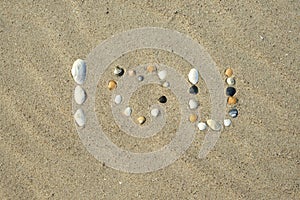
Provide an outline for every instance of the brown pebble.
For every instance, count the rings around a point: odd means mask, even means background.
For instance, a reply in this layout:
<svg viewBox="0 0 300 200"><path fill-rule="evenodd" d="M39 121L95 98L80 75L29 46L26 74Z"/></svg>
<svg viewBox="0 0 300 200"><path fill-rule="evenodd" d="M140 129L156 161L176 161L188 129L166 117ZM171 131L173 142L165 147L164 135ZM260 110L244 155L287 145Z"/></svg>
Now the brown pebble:
<svg viewBox="0 0 300 200"><path fill-rule="evenodd" d="M138 116L137 120L140 125L144 124L146 120L147 119L143 116L139 117Z"/></svg>
<svg viewBox="0 0 300 200"><path fill-rule="evenodd" d="M233 105L237 103L237 98L233 97L228 97L227 102L229 105Z"/></svg>
<svg viewBox="0 0 300 200"><path fill-rule="evenodd" d="M113 80L110 80L108 83L108 89L111 90L115 89L117 87L117 83Z"/></svg>
<svg viewBox="0 0 300 200"><path fill-rule="evenodd" d="M231 77L233 75L233 71L232 68L228 68L225 70L225 74L227 77Z"/></svg>
<svg viewBox="0 0 300 200"><path fill-rule="evenodd" d="M156 71L156 67L151 65L149 66L147 66L147 71L151 73Z"/></svg>
<svg viewBox="0 0 300 200"><path fill-rule="evenodd" d="M196 114L191 114L189 118L190 122L196 122L197 118L198 118Z"/></svg>

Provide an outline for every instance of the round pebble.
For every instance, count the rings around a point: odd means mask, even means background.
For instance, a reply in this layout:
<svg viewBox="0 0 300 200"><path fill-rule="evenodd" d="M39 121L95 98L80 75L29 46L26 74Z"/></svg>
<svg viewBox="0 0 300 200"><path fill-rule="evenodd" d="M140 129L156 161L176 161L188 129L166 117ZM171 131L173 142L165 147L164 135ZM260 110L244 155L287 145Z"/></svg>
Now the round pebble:
<svg viewBox="0 0 300 200"><path fill-rule="evenodd" d="M115 100L114 100L116 104L120 104L122 101L122 96L120 95L116 95Z"/></svg>
<svg viewBox="0 0 300 200"><path fill-rule="evenodd" d="M167 75L167 71L165 70L161 70L163 71L158 72L158 75L159 79L164 80L165 79Z"/></svg>
<svg viewBox="0 0 300 200"><path fill-rule="evenodd" d="M85 125L86 121L85 115L83 110L80 108L75 112L74 117L76 123L79 127L83 127Z"/></svg>
<svg viewBox="0 0 300 200"><path fill-rule="evenodd" d="M129 76L135 76L136 75L136 71L134 70L129 70L128 73Z"/></svg>
<svg viewBox="0 0 300 200"><path fill-rule="evenodd" d="M170 87L170 83L166 81L166 82L163 83L163 87L167 88Z"/></svg>
<svg viewBox="0 0 300 200"><path fill-rule="evenodd" d="M193 110L194 109L198 108L199 104L199 102L193 99L190 99L189 102L189 108Z"/></svg>
<svg viewBox="0 0 300 200"><path fill-rule="evenodd" d="M143 116L139 117L138 116L137 120L140 125L144 124L146 120L147 119Z"/></svg>
<svg viewBox="0 0 300 200"><path fill-rule="evenodd" d="M116 66L114 70L114 74L118 76L122 76L124 73L124 69L118 66Z"/></svg>
<svg viewBox="0 0 300 200"><path fill-rule="evenodd" d="M199 124L197 125L199 130L202 131L206 129L207 127L206 123L202 122L199 122L201 123L197 123Z"/></svg>
<svg viewBox="0 0 300 200"><path fill-rule="evenodd" d="M144 77L140 75L137 77L138 81L143 81L144 79Z"/></svg>
<svg viewBox="0 0 300 200"><path fill-rule="evenodd" d="M147 71L151 73L156 71L156 67L151 65L149 66L147 66Z"/></svg>
<svg viewBox="0 0 300 200"><path fill-rule="evenodd" d="M189 118L190 122L194 123L194 121L195 123L198 118L196 114L191 114Z"/></svg>
<svg viewBox="0 0 300 200"><path fill-rule="evenodd" d="M233 105L237 103L237 98L233 97L229 96L231 97L228 97L227 102L229 105Z"/></svg>
<svg viewBox="0 0 300 200"><path fill-rule="evenodd" d="M226 95L229 96L234 96L235 92L236 94L236 89L233 87L227 87L226 91Z"/></svg>
<svg viewBox="0 0 300 200"><path fill-rule="evenodd" d="M157 100L161 103L166 103L167 102L167 98L164 96L162 96Z"/></svg>
<svg viewBox="0 0 300 200"><path fill-rule="evenodd" d="M217 131L221 130L222 127L221 124L214 120L210 119L208 121L207 119L207 124L212 130Z"/></svg>
<svg viewBox="0 0 300 200"><path fill-rule="evenodd" d="M129 107L127 107L126 109L125 107L124 114L125 116L129 117L131 115L132 111L133 110Z"/></svg>
<svg viewBox="0 0 300 200"><path fill-rule="evenodd" d="M227 127L231 125L231 120L229 119L224 119L224 126Z"/></svg>
<svg viewBox="0 0 300 200"><path fill-rule="evenodd" d="M230 77L226 79L226 83L230 86L236 85L235 84L235 79L232 77Z"/></svg>
<svg viewBox="0 0 300 200"><path fill-rule="evenodd" d="M113 80L110 80L108 83L108 89L111 90L115 89L117 87L117 83Z"/></svg>
<svg viewBox="0 0 300 200"><path fill-rule="evenodd" d="M190 87L189 92L191 94L197 94L198 92L198 87L194 85Z"/></svg>
<svg viewBox="0 0 300 200"><path fill-rule="evenodd" d="M232 118L236 118L238 115L238 110L234 108L235 109L231 109L228 113Z"/></svg>
<svg viewBox="0 0 300 200"><path fill-rule="evenodd" d="M225 75L228 77L231 77L233 74L233 70L231 68L227 68L225 71Z"/></svg>
<svg viewBox="0 0 300 200"><path fill-rule="evenodd" d="M160 111L158 110L160 109L155 108L151 110L151 114L153 117L157 117L158 116Z"/></svg>

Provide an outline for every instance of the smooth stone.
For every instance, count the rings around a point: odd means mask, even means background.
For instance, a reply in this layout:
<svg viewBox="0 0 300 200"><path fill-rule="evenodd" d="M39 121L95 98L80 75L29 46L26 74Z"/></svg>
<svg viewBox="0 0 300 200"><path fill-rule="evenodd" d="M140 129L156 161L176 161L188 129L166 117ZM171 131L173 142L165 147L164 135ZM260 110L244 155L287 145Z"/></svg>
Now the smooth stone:
<svg viewBox="0 0 300 200"><path fill-rule="evenodd" d="M114 74L118 76L122 76L124 73L124 69L119 67L120 66L116 66L114 70Z"/></svg>
<svg viewBox="0 0 300 200"><path fill-rule="evenodd" d="M161 70L163 71L158 72L158 75L159 79L164 80L165 79L167 75L167 71L165 70Z"/></svg>
<svg viewBox="0 0 300 200"><path fill-rule="evenodd" d="M122 96L120 95L116 95L115 100L114 100L116 104L120 104L122 101Z"/></svg>
<svg viewBox="0 0 300 200"><path fill-rule="evenodd" d="M190 99L189 102L189 108L193 110L194 109L198 108L199 104L199 102L193 99Z"/></svg>
<svg viewBox="0 0 300 200"><path fill-rule="evenodd" d="M206 123L202 122L199 122L201 123L197 123L199 124L197 125L199 130L202 131L206 129L207 127Z"/></svg>
<svg viewBox="0 0 300 200"><path fill-rule="evenodd" d="M108 83L108 89L111 90L115 89L117 87L117 83L113 80L110 80Z"/></svg>
<svg viewBox="0 0 300 200"><path fill-rule="evenodd" d="M155 108L151 110L151 114L153 117L157 117L158 116L160 111L158 110L160 109Z"/></svg>
<svg viewBox="0 0 300 200"><path fill-rule="evenodd" d="M198 87L194 85L190 87L189 92L191 94L197 94L198 92Z"/></svg>
<svg viewBox="0 0 300 200"><path fill-rule="evenodd" d="M140 75L137 77L138 81L143 81L144 79L144 77Z"/></svg>
<svg viewBox="0 0 300 200"><path fill-rule="evenodd" d="M129 117L131 115L132 111L133 110L129 107L127 107L126 109L125 107L124 114L125 116Z"/></svg>
<svg viewBox="0 0 300 200"><path fill-rule="evenodd" d="M210 119L208 121L207 119L207 124L212 130L217 131L221 130L222 127L221 124L214 120Z"/></svg>
<svg viewBox="0 0 300 200"><path fill-rule="evenodd" d="M129 70L128 73L129 76L135 76L136 75L136 71L134 70Z"/></svg>
<svg viewBox="0 0 300 200"><path fill-rule="evenodd" d="M167 88L170 87L170 83L166 81L166 82L163 83L163 87Z"/></svg>
<svg viewBox="0 0 300 200"><path fill-rule="evenodd" d="M234 96L235 92L236 94L236 89L233 87L227 87L226 91L226 95L229 96Z"/></svg>
<svg viewBox="0 0 300 200"><path fill-rule="evenodd" d="M85 61L81 59L77 59L73 64L71 71L71 73L75 82L80 85L83 84L86 78L86 65Z"/></svg>
<svg viewBox="0 0 300 200"><path fill-rule="evenodd" d="M235 109L231 109L228 113L232 118L236 118L238 115L238 110L234 108Z"/></svg>
<svg viewBox="0 0 300 200"><path fill-rule="evenodd" d="M86 121L85 115L82 109L80 108L75 112L74 117L75 121L77 125L81 127L85 125Z"/></svg>
<svg viewBox="0 0 300 200"><path fill-rule="evenodd" d="M193 68L192 68L189 73L188 76L188 78L189 82L193 84L194 85L198 83L199 79L199 74L197 69Z"/></svg>
<svg viewBox="0 0 300 200"><path fill-rule="evenodd" d="M230 86L236 85L235 84L235 79L232 77L230 77L226 79L226 83Z"/></svg>
<svg viewBox="0 0 300 200"><path fill-rule="evenodd" d="M189 121L193 123L196 122L196 121L198 118L196 114L191 114L189 118Z"/></svg>
<svg viewBox="0 0 300 200"><path fill-rule="evenodd" d="M86 99L86 94L85 90L80 86L78 84L75 88L74 93L74 98L76 103L80 105L84 103Z"/></svg>
<svg viewBox="0 0 300 200"><path fill-rule="evenodd" d="M231 125L231 120L229 119L224 119L224 126L227 127Z"/></svg>
<svg viewBox="0 0 300 200"><path fill-rule="evenodd" d="M152 65L148 66L147 67L147 71L151 73L156 71L156 67Z"/></svg>
<svg viewBox="0 0 300 200"><path fill-rule="evenodd" d="M139 117L138 116L137 120L140 125L144 124L146 120L147 119L143 116Z"/></svg>
<svg viewBox="0 0 300 200"><path fill-rule="evenodd" d="M227 102L229 105L233 105L237 103L238 99L237 101L237 98L233 97L228 97Z"/></svg>
<svg viewBox="0 0 300 200"><path fill-rule="evenodd" d="M231 77L233 75L233 71L232 68L228 68L225 70L225 74L227 77Z"/></svg>
<svg viewBox="0 0 300 200"><path fill-rule="evenodd" d="M166 103L167 102L167 98L164 96L162 96L157 100L161 103Z"/></svg>

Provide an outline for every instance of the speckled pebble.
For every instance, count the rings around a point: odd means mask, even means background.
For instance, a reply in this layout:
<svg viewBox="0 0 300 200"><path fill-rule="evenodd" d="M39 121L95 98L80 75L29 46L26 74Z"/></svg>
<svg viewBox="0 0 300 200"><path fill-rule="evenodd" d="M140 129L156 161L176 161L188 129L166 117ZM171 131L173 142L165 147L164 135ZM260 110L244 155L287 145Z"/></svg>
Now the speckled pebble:
<svg viewBox="0 0 300 200"><path fill-rule="evenodd" d="M207 127L206 123L202 122L200 122L200 124L199 122L197 126L200 131L202 131L206 129Z"/></svg>
<svg viewBox="0 0 300 200"><path fill-rule="evenodd" d="M198 87L194 85L190 87L189 92L191 94L197 94L198 92Z"/></svg>
<svg viewBox="0 0 300 200"><path fill-rule="evenodd" d="M238 110L234 108L235 109L231 109L228 113L232 118L236 118L238 115Z"/></svg>

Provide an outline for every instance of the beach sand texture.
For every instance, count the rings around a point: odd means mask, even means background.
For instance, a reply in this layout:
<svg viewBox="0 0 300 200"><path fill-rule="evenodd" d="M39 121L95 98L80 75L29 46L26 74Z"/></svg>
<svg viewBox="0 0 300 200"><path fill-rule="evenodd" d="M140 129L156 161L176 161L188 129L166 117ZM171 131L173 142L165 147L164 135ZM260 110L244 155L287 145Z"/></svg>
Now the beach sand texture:
<svg viewBox="0 0 300 200"><path fill-rule="evenodd" d="M295 199L299 198L300 130L300 55L300 6L299 1L283 1L279 0L261 1L180 1L98 1L94 0L34 1L0 0L0 159L0 199ZM111 36L131 29L148 26L168 28L188 35L205 47L215 62L221 75L228 66L233 68L236 81L239 115L233 122L232 126L225 129L213 150L209 154L207 158L200 160L197 156L205 134L199 132L190 148L173 164L161 170L144 174L131 174L112 169L95 159L84 147L77 133L72 114L72 103L74 84L70 71L73 62L78 58L85 59L92 49ZM109 130L117 130L107 133L112 140L122 147L136 152L151 151L161 147L170 141L177 126L179 113L176 99L170 94L170 98L168 110L169 120L162 134L149 142L133 140L118 131L108 107L101 105L108 100L99 94L96 106L101 123ZM153 90L153 94L159 95L161 91L154 87L148 86L134 93L131 102L133 108L145 112L143 103L148 103L147 94ZM149 50L124 59L124 65L134 66L144 62L155 60L153 53ZM200 90L205 105L209 106L209 94L204 85ZM204 115L209 116L208 108L203 110ZM188 64L182 72L188 72ZM160 62L167 57L162 54Z"/></svg>

